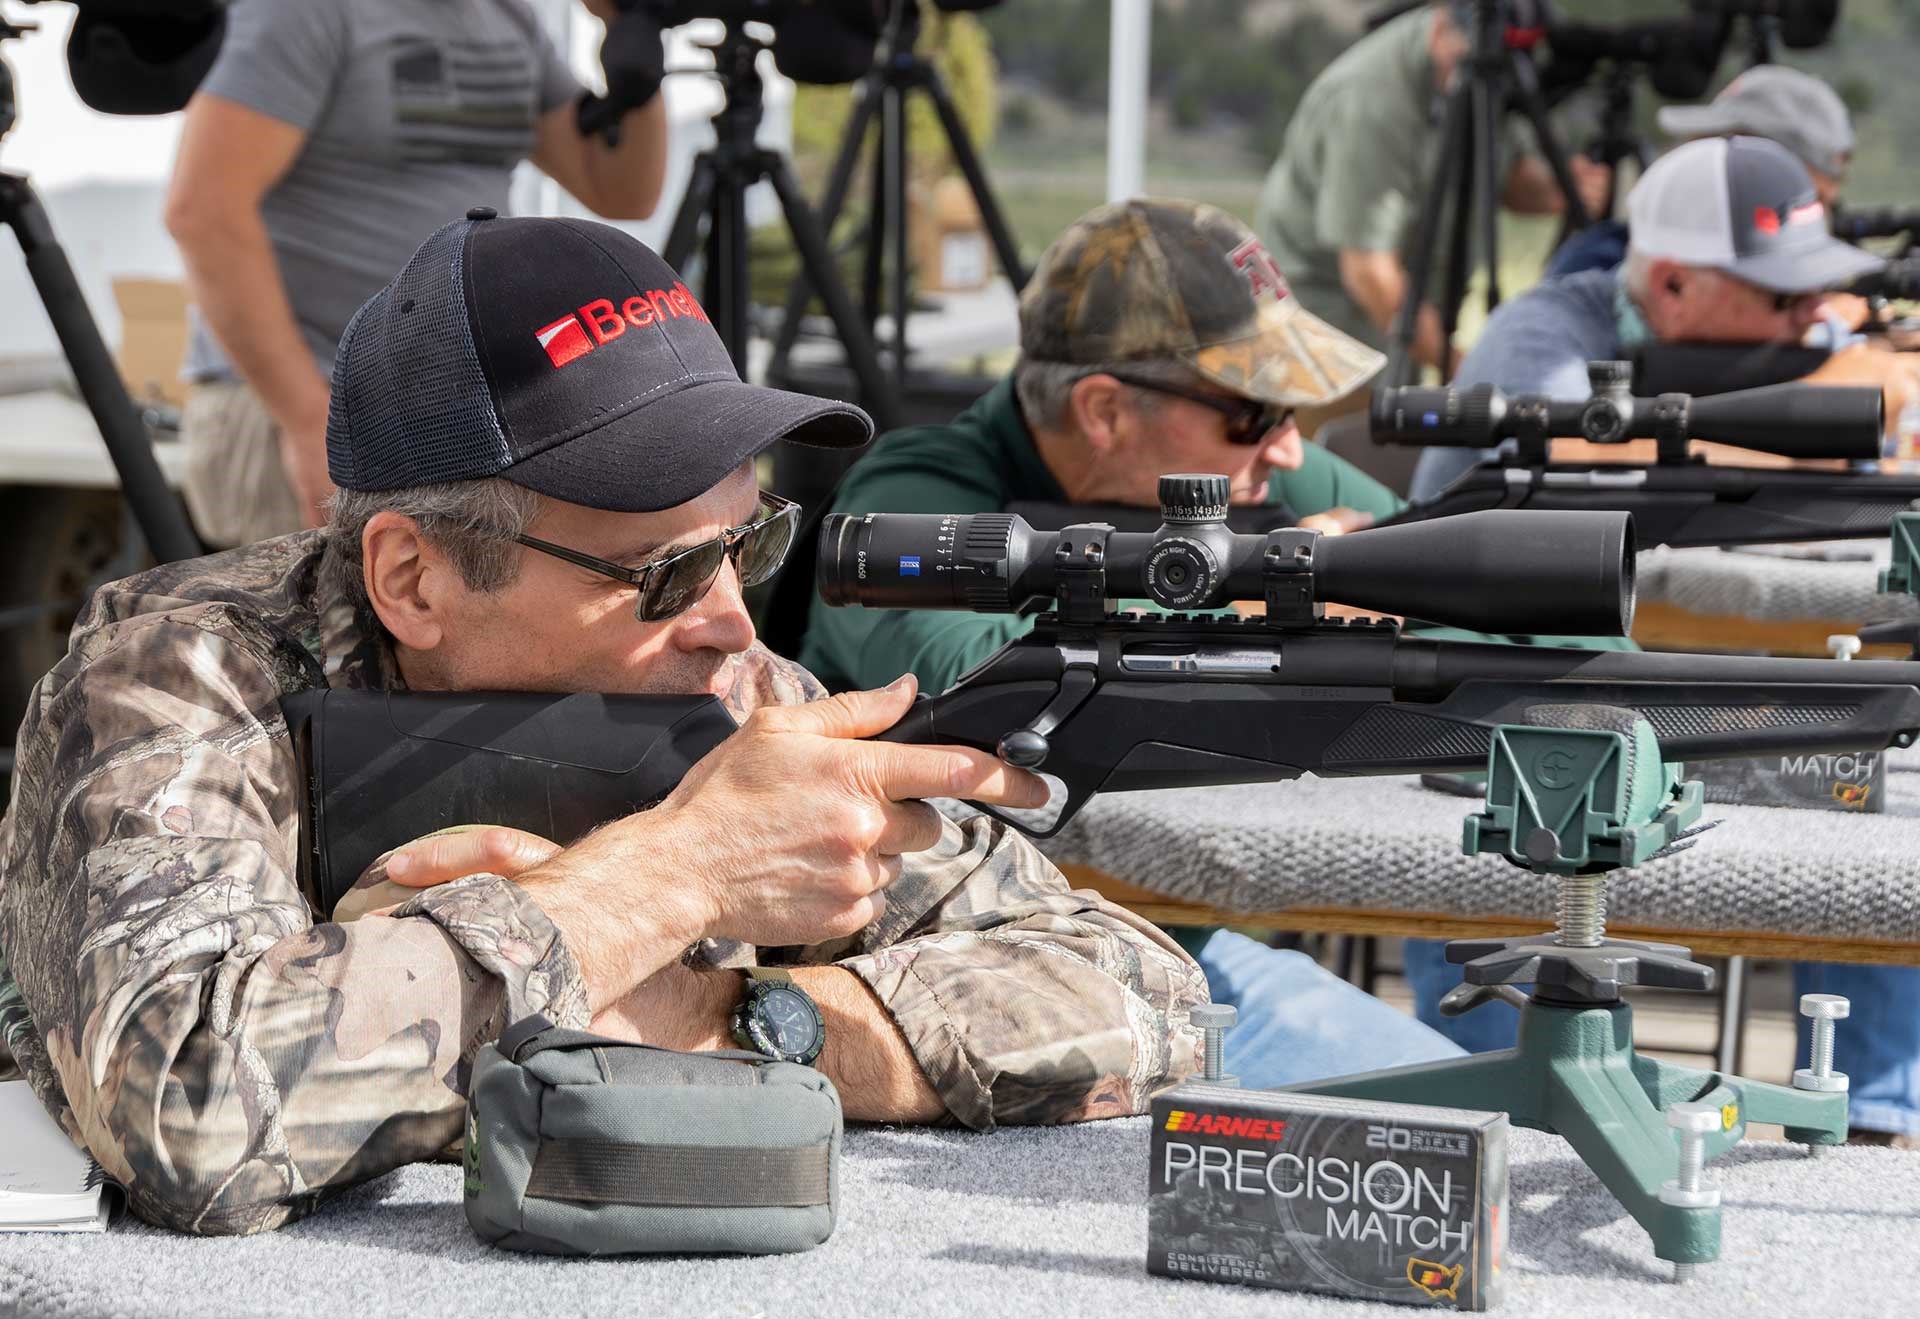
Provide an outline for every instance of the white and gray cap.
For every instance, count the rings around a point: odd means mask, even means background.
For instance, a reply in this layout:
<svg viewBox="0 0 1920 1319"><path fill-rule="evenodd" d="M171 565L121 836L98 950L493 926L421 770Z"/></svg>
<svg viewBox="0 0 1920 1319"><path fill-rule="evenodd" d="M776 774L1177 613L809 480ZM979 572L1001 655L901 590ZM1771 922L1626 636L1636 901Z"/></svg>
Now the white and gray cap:
<svg viewBox="0 0 1920 1319"><path fill-rule="evenodd" d="M1849 111L1839 95L1823 80L1792 68L1771 64L1754 67L1740 74L1707 105L1662 107L1657 114L1661 130L1675 137L1708 137L1740 134L1768 138L1788 148L1810 168L1837 179L1844 177L1855 142Z"/></svg>
<svg viewBox="0 0 1920 1319"><path fill-rule="evenodd" d="M1884 260L1834 238L1810 175L1791 151L1768 139L1739 136L1701 139L1682 144L1655 161L1634 187L1627 202L1633 252L1724 271L1746 282L1779 293L1799 293L1837 289L1884 266Z"/></svg>

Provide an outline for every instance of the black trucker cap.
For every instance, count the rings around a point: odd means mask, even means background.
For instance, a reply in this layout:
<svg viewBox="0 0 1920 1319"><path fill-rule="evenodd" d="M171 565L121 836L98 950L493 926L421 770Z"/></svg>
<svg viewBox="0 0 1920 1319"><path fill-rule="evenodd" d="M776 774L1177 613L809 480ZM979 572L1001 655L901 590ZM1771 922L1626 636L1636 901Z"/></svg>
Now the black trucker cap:
<svg viewBox="0 0 1920 1319"><path fill-rule="evenodd" d="M862 445L872 436L872 420L850 404L743 383L703 309L665 261L629 234L608 225L572 218L499 218L491 208L479 207L429 236L394 280L362 306L348 325L336 353L327 435L329 473L337 487L365 491L496 476L569 503L622 512L656 511L691 501L778 439L838 448Z"/></svg>

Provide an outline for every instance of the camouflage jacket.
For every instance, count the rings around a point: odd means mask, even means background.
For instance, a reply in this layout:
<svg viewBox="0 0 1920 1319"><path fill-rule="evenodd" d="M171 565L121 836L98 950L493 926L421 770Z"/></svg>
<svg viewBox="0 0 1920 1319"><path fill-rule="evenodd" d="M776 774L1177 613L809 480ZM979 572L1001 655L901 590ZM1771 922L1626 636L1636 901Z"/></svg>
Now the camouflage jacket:
<svg viewBox="0 0 1920 1319"><path fill-rule="evenodd" d="M441 1151L459 1136L471 1057L510 1020L535 1010L583 1028L589 1018L580 970L553 926L527 894L503 878L482 875L419 893L387 919L318 923L293 878L298 782L279 698L312 687L399 687L401 679L384 633L320 587L323 533L302 533L102 587L73 630L69 654L37 685L21 730L11 805L0 831L0 1020L9 1050L45 1105L127 1190L135 1212L158 1224L207 1234L265 1230L299 1217L339 1189ZM948 827L938 848L908 858L878 924L832 947L779 950L779 961L838 964L862 977L887 1008L954 1120L978 1129L1141 1112L1152 1090L1195 1069L1198 1039L1186 1012L1207 993L1199 969L1147 923L1068 885L1025 839L978 816ZM742 658L729 704L738 718L757 705L816 699L821 689L805 671L756 646ZM748 961L754 950L702 946L709 961Z"/></svg>

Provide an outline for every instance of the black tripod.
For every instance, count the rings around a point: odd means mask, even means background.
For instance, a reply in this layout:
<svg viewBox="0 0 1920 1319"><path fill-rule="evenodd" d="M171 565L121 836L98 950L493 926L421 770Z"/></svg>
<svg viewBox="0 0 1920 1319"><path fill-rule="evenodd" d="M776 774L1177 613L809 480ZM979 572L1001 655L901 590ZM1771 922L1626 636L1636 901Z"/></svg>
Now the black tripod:
<svg viewBox="0 0 1920 1319"><path fill-rule="evenodd" d="M1445 340L1452 337L1464 299L1476 232L1488 270L1487 305L1489 312L1500 302L1498 263L1499 174L1498 141L1501 121L1511 109L1523 113L1566 201L1568 223L1577 230L1590 222L1578 196L1563 147L1549 119L1538 71L1527 48L1506 42L1509 15L1507 0L1475 0L1471 50L1445 99L1439 147L1428 182L1408 263L1408 290L1393 325L1384 385L1415 384L1420 369L1413 356L1420 307L1428 301L1444 210L1450 208L1446 238L1448 257L1445 288L1437 304Z"/></svg>
<svg viewBox="0 0 1920 1319"><path fill-rule="evenodd" d="M162 476L144 425L86 303L68 258L56 239L49 220L27 177L0 171L0 225L12 229L19 243L31 278L68 361L77 386L104 439L120 479L122 493L153 555L163 562L195 557L205 552L179 500ZM0 140L11 130L16 118L13 75L0 59ZM0 43L34 30L32 25L17 25L0 16Z"/></svg>
<svg viewBox="0 0 1920 1319"><path fill-rule="evenodd" d="M985 225L1001 267L1016 290L1024 286L1028 273L1021 263L1017 245L972 142L938 70L915 51L920 9L914 0L894 0L873 67L854 88L852 106L822 204L821 222L830 235L845 205L859 158L877 117L880 131L872 166L864 263L862 312L875 340L888 246L892 249L890 308L892 320L891 365L896 392L905 392L909 352L905 336L908 311L907 134L909 95L917 90L928 97ZM804 277L792 285L770 362L768 379L783 383L812 287Z"/></svg>
<svg viewBox="0 0 1920 1319"><path fill-rule="evenodd" d="M804 279L818 289L837 328L859 386L862 403L882 427L892 424L896 404L868 333L837 274L823 230L809 208L782 154L758 145L754 139L764 110L764 86L755 61L768 44L728 24L722 39L704 48L714 51L715 69L725 93L725 103L713 120L717 142L696 155L685 194L662 253L669 264L684 272L706 220L703 303L737 368L745 373L749 324L748 233L745 200L746 190L764 179L773 185L799 255Z"/></svg>

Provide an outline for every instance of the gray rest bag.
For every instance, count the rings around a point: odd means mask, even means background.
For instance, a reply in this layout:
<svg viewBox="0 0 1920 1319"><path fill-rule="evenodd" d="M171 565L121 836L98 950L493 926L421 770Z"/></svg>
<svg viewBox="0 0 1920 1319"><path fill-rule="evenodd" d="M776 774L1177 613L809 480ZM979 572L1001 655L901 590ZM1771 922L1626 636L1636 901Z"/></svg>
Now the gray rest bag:
<svg viewBox="0 0 1920 1319"><path fill-rule="evenodd" d="M814 1069L745 1051L680 1052L556 1028L542 1016L519 1022L476 1056L469 1095L464 1206L470 1226L484 1241L514 1250L561 1255L781 1253L808 1250L829 1238L836 1218L843 1111L830 1079Z"/></svg>

